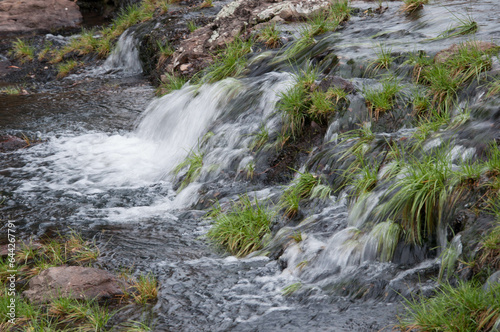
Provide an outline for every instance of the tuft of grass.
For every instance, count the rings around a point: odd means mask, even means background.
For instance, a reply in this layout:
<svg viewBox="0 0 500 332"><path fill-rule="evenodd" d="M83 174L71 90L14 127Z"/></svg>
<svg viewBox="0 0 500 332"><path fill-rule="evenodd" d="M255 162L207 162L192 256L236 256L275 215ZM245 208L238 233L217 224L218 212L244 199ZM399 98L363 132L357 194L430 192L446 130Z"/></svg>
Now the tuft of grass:
<svg viewBox="0 0 500 332"><path fill-rule="evenodd" d="M280 44L280 34L279 30L276 29L276 25L274 22L273 24L269 24L264 27L258 34L257 41L264 42L267 47L272 48L278 47Z"/></svg>
<svg viewBox="0 0 500 332"><path fill-rule="evenodd" d="M420 297L407 300L405 306L406 312L403 316L399 317L399 327L405 331L415 330L422 331L494 331L493 327L498 324L498 320L500 317L500 303L498 299L500 295L500 284L495 285L486 291L482 289L481 285L471 282L460 282L456 288L447 283L442 285L438 291L435 297L431 298Z"/></svg>
<svg viewBox="0 0 500 332"><path fill-rule="evenodd" d="M424 93L421 89L417 89L413 91L412 96L412 102L413 114L419 116L425 115L431 106L431 102L427 93Z"/></svg>
<svg viewBox="0 0 500 332"><path fill-rule="evenodd" d="M188 30L192 33L193 32L199 28L196 24L195 21L192 20L187 22L187 26Z"/></svg>
<svg viewBox="0 0 500 332"><path fill-rule="evenodd" d="M238 257L245 256L254 251L262 248L262 238L270 232L270 224L272 217L271 211L264 207L256 200L252 202L248 196L240 196L239 201L233 202L229 208L224 211L221 206L217 203L213 210L208 216L214 220L212 228L207 232L207 237L211 242L224 248L232 254Z"/></svg>
<svg viewBox="0 0 500 332"><path fill-rule="evenodd" d="M396 98L396 94L401 90L398 80L392 79L387 79L382 82L382 88L380 89L364 88L364 93L367 105L369 107L370 113L371 118L378 120L380 114L389 110L394 106Z"/></svg>
<svg viewBox="0 0 500 332"><path fill-rule="evenodd" d="M80 63L74 60L68 60L67 62L59 64L57 67L58 72L57 77L58 78L63 78L67 76L72 72L73 72L75 68L77 68L80 64Z"/></svg>
<svg viewBox="0 0 500 332"><path fill-rule="evenodd" d="M178 90L182 88L186 83L186 79L182 78L184 77L176 76L171 74L165 73L165 78L158 87L156 91L156 95L158 96L162 96L171 92L175 90Z"/></svg>
<svg viewBox="0 0 500 332"><path fill-rule="evenodd" d="M258 133L253 134L254 138L250 144L250 149L253 150L257 151L261 149L269 140L269 132L265 124L262 124L259 129Z"/></svg>
<svg viewBox="0 0 500 332"><path fill-rule="evenodd" d="M186 172L178 190L179 192L183 189L189 184L197 179L200 174L203 164L203 154L199 150L197 151L191 150L185 160L176 166L173 171L174 175L177 176L182 170L187 168Z"/></svg>
<svg viewBox="0 0 500 332"><path fill-rule="evenodd" d="M282 289L282 294L283 296L287 296L291 295L302 287L302 284L299 282L295 283L294 283L287 286Z"/></svg>
<svg viewBox="0 0 500 332"><path fill-rule="evenodd" d="M487 98L491 98L489 97L500 95L500 78L497 78L495 79L487 85L488 87L488 91L486 95Z"/></svg>
<svg viewBox="0 0 500 332"><path fill-rule="evenodd" d="M229 77L236 77L242 74L248 61L246 55L252 51L253 40L251 39L244 41L240 36L236 36L231 43L226 44L226 48L217 55L213 64L208 68L207 73L203 78L204 81L212 83Z"/></svg>
<svg viewBox="0 0 500 332"><path fill-rule="evenodd" d="M451 27L446 30L437 37L437 39L442 38L449 38L464 35L477 33L479 27L476 21L470 16L463 16L461 17L451 13L454 17L457 23L457 25Z"/></svg>
<svg viewBox="0 0 500 332"><path fill-rule="evenodd" d="M438 277L438 280L441 281L446 272L446 278L449 279L455 270L455 264L457 261L460 253L454 245L450 244L441 254L440 259L441 257L441 264Z"/></svg>
<svg viewBox="0 0 500 332"><path fill-rule="evenodd" d="M28 61L33 61L35 56L35 51L34 47L21 39L18 38L12 45L12 49L10 52L13 56L21 61L21 63L24 63Z"/></svg>
<svg viewBox="0 0 500 332"><path fill-rule="evenodd" d="M383 44L379 44L378 49L374 51L376 55L376 59L372 61L369 65L369 69L372 66L376 72L380 69L390 69L391 64L394 62L395 58L391 56L392 49L389 47L384 46Z"/></svg>
<svg viewBox="0 0 500 332"><path fill-rule="evenodd" d="M408 161L403 163L401 178L391 186L387 195L389 199L382 207L382 215L386 215L393 220L398 220L406 234L408 242L422 244L424 240L436 235L436 231L443 220L448 210L460 196L461 191L458 187L458 181L451 169L451 164L445 148L419 157L410 157Z"/></svg>
<svg viewBox="0 0 500 332"><path fill-rule="evenodd" d="M296 57L304 51L315 44L316 44L316 40L314 38L314 31L311 27L307 26L301 29L298 38L289 45L291 46L286 46L286 48L283 52L283 56L288 59L292 59Z"/></svg>
<svg viewBox="0 0 500 332"><path fill-rule="evenodd" d="M299 72L296 77L296 84L280 95L281 98L277 108L282 112L283 126L283 132L288 133L295 139L301 135L306 121L314 121L318 123L322 123L327 119L327 115L335 109L328 107L333 105L327 99L331 96L327 93L316 92L317 88L316 82L318 75L316 70L309 66L306 69Z"/></svg>
<svg viewBox="0 0 500 332"><path fill-rule="evenodd" d="M429 0L403 0L403 2L402 11L407 13L410 14L418 10L423 8L424 5L429 3Z"/></svg>
<svg viewBox="0 0 500 332"><path fill-rule="evenodd" d="M171 46L168 40L163 44L159 41L157 41L157 44L160 56L158 61L157 68L159 68L164 64L167 59L175 53L175 49Z"/></svg>
<svg viewBox="0 0 500 332"><path fill-rule="evenodd" d="M139 304L145 304L152 301L156 300L158 293L158 283L156 277L150 273L148 274L139 276L134 282L132 286L134 290L132 296L135 302Z"/></svg>
<svg viewBox="0 0 500 332"><path fill-rule="evenodd" d="M378 239L378 253L381 261L386 262L391 261L394 255L395 250L400 238L402 231L402 229L400 225L389 220L389 221L378 223L373 229L370 234Z"/></svg>
<svg viewBox="0 0 500 332"><path fill-rule="evenodd" d="M351 16L351 9L349 6L349 1L347 0L339 0L331 3L328 10L328 15L329 19L338 22L338 24L349 20Z"/></svg>
<svg viewBox="0 0 500 332"><path fill-rule="evenodd" d="M372 191L376 186L378 182L378 173L379 169L378 165L365 164L364 160L362 156L358 156L358 161L361 160L362 167L356 172L352 174L352 169L348 169L346 172L346 178L349 178L348 183L349 185L353 186L352 195L355 200L360 196L367 193Z"/></svg>

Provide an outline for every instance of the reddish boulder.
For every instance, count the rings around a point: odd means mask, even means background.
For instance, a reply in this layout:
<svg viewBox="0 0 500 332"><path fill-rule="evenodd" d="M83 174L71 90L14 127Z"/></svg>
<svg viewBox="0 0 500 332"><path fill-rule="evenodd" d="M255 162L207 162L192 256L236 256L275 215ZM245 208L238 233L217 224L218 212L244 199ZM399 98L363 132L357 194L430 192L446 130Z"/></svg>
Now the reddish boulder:
<svg viewBox="0 0 500 332"><path fill-rule="evenodd" d="M64 297L89 300L94 299L99 301L112 299L123 295L122 289L127 285L108 271L88 267L72 266L62 266L60 267L52 267L43 271L37 276L33 277L29 282L27 290L23 292L23 296L33 303L43 303L50 302L52 298Z"/></svg>
<svg viewBox="0 0 500 332"><path fill-rule="evenodd" d="M82 21L82 16L79 8L75 1L71 0L2 0L0 3L0 35L10 33L26 32L40 30L49 31L60 28L77 27Z"/></svg>

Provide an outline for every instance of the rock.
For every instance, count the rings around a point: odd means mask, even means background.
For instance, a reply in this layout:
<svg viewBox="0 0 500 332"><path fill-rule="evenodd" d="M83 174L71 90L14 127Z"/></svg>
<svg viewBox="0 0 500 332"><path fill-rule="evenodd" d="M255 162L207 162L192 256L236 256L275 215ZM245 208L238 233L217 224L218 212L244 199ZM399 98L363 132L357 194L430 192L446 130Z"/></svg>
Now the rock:
<svg viewBox="0 0 500 332"><path fill-rule="evenodd" d="M498 285L500 282L500 271L497 271L491 275L487 280L483 286L483 290L485 291L489 291L491 288L492 287L498 286Z"/></svg>
<svg viewBox="0 0 500 332"><path fill-rule="evenodd" d="M353 84L349 81L345 79L338 76L327 76L320 82L319 87L321 91L325 92L330 88L339 88L343 90L349 94L351 93L355 93L356 89Z"/></svg>
<svg viewBox="0 0 500 332"><path fill-rule="evenodd" d="M77 27L82 21L82 16L76 2L69 0L3 0L0 3L0 35L4 34L34 31L41 30L49 31L55 29Z"/></svg>
<svg viewBox="0 0 500 332"><path fill-rule="evenodd" d="M4 136L0 136L0 152L5 152L17 150L23 148L24 148L28 145L26 141L18 137L10 135L6 135Z"/></svg>
<svg viewBox="0 0 500 332"><path fill-rule="evenodd" d="M182 64L180 67L180 71L184 71L188 70L191 65L192 64Z"/></svg>
<svg viewBox="0 0 500 332"><path fill-rule="evenodd" d="M94 299L99 301L112 299L123 294L122 290L126 285L125 283L107 271L94 268L75 266L63 266L59 267L52 267L43 271L29 281L28 290L23 292L23 296L33 303L46 303L57 297L62 296L74 299Z"/></svg>
<svg viewBox="0 0 500 332"><path fill-rule="evenodd" d="M459 44L454 44L448 48L441 51L436 54L434 58L434 63L443 63L447 61L451 57L457 54L462 47L470 48L471 47L476 47L480 50L484 52L499 47L495 44L490 42L478 41L470 41L463 44L457 45Z"/></svg>
<svg viewBox="0 0 500 332"><path fill-rule="evenodd" d="M274 1L270 0L237 0L229 3L221 9L213 23L198 29L190 34L188 38L182 41L172 57L172 61L166 68L166 72L182 71L184 76L189 76L203 69L213 60L210 54L214 54L217 50L225 48L226 44L232 42L236 36L241 35L245 38L257 24L272 21L281 21L285 20L292 21L300 20L310 16L327 7L330 3L324 0L311 0L307 1L295 0ZM184 66L185 70L181 69L181 66L188 63L192 65L188 68Z"/></svg>

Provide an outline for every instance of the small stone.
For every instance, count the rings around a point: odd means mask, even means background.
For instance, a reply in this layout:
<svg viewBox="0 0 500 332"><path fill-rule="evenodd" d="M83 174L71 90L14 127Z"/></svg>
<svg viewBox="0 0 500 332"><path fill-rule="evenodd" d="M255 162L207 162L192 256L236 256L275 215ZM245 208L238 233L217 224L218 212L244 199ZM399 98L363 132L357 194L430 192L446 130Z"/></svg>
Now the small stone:
<svg viewBox="0 0 500 332"><path fill-rule="evenodd" d="M188 70L191 66L191 64L182 64L180 67L180 71L184 71Z"/></svg>

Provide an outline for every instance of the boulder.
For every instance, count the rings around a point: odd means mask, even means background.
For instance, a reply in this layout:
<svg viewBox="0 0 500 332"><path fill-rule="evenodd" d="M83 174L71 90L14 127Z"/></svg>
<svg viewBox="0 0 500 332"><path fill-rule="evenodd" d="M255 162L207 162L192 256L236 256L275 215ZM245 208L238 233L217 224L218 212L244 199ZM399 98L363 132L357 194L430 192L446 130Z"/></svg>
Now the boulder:
<svg viewBox="0 0 500 332"><path fill-rule="evenodd" d="M23 296L33 303L45 303L51 301L51 299L63 296L74 299L98 300L96 301L110 300L123 294L123 290L126 284L108 271L88 267L72 266L62 266L58 267L52 267L43 271L29 281L28 290L23 292Z"/></svg>
<svg viewBox="0 0 500 332"><path fill-rule="evenodd" d="M0 35L11 33L19 33L33 31L50 31L56 29L77 27L82 21L82 16L79 8L75 1L71 0L2 0L0 3Z"/></svg>

